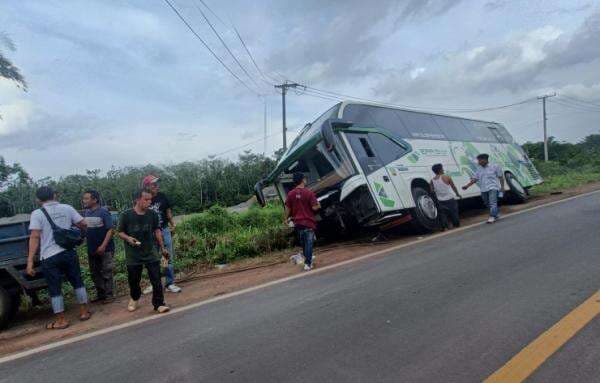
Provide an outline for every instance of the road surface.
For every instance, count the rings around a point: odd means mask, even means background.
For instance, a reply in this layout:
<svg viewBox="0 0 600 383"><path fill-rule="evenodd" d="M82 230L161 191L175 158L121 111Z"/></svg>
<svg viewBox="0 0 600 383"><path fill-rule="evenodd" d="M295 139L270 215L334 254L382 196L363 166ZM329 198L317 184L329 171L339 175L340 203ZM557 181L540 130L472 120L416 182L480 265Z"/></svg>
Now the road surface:
<svg viewBox="0 0 600 383"><path fill-rule="evenodd" d="M536 338L596 292L600 286L600 197L598 193L502 219L495 225L480 226L411 246L384 256L372 258L228 299L0 365L0 382L112 382L477 382L485 379ZM597 317L529 377L531 382L600 382L600 319Z"/></svg>

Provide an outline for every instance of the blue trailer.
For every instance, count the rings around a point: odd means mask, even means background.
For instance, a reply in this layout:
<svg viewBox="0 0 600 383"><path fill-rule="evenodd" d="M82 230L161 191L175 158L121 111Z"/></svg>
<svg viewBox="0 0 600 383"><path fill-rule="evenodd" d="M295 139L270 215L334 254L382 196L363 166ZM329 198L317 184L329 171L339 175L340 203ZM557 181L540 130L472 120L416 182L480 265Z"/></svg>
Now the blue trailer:
<svg viewBox="0 0 600 383"><path fill-rule="evenodd" d="M29 232L28 228L29 222L29 215L22 215L20 216L0 219L0 329L6 326L14 317L18 311L22 295L25 294L35 297L35 292L39 290L47 287L39 263L38 259L35 264L36 274L35 278L29 277L25 272L27 263Z"/></svg>

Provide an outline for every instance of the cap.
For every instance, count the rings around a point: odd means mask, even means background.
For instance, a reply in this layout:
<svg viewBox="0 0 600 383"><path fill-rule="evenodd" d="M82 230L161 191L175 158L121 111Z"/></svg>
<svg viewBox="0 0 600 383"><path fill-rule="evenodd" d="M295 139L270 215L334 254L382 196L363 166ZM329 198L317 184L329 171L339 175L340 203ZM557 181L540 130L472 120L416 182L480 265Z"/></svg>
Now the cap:
<svg viewBox="0 0 600 383"><path fill-rule="evenodd" d="M159 177L152 175L147 175L143 180L142 182L142 186L145 187L157 182L160 180Z"/></svg>

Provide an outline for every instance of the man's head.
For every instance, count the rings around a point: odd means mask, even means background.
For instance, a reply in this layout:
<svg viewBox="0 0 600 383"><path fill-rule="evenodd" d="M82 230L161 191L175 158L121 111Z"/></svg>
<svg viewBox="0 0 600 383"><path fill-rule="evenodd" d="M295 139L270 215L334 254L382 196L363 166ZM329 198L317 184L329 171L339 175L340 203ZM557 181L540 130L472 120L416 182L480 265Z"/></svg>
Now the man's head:
<svg viewBox="0 0 600 383"><path fill-rule="evenodd" d="M160 188L160 178L156 176L152 175L148 175L143 179L142 184L142 188L146 189L152 193L152 195L156 195L158 192Z"/></svg>
<svg viewBox="0 0 600 383"><path fill-rule="evenodd" d="M44 203L46 202L55 200L56 196L56 194L52 187L48 186L42 186L37 189L36 193L36 197L39 203Z"/></svg>
<svg viewBox="0 0 600 383"><path fill-rule="evenodd" d="M293 174L293 181L295 186L304 186L306 178L304 174L301 172L297 172Z"/></svg>
<svg viewBox="0 0 600 383"><path fill-rule="evenodd" d="M433 173L437 175L441 175L445 173L444 172L443 165L438 163L433 165L432 168Z"/></svg>
<svg viewBox="0 0 600 383"><path fill-rule="evenodd" d="M152 199L152 192L146 189L138 189L134 194L134 200L137 207L143 211L147 210L150 207Z"/></svg>
<svg viewBox="0 0 600 383"><path fill-rule="evenodd" d="M84 191L84 193L82 199L84 207L88 209L92 208L96 206L100 203L100 195L98 191L91 189Z"/></svg>
<svg viewBox="0 0 600 383"><path fill-rule="evenodd" d="M478 164L481 166L485 166L488 164L489 160L489 155L485 153L482 153L477 156L477 158Z"/></svg>

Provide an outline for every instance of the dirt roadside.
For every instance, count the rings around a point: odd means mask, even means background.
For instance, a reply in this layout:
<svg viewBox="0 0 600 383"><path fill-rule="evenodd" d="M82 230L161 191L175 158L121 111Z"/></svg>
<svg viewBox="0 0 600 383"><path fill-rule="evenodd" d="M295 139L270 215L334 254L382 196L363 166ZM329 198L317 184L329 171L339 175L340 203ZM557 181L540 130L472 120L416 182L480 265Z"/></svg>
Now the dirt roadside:
<svg viewBox="0 0 600 383"><path fill-rule="evenodd" d="M124 323L150 315L158 315L153 312L150 302L150 296L146 295L141 298L141 308L132 314L126 310L128 296L120 296L114 303L105 305L99 304L92 305L93 316L88 322L80 322L77 318L77 309L71 305L66 309L71 326L65 330L45 330L45 324L53 319L48 308L30 310L25 313L20 313L12 327L0 332L0 356L3 356L104 328ZM288 258L297 251L288 251L258 258L239 261L220 271L215 270L195 274L178 284L183 288L183 292L179 294L166 293L166 302L174 308L208 299L212 297L236 291L296 274L301 273L301 266L293 265ZM410 243L422 237L408 234L397 234L391 240L381 243L369 243L341 242L316 248L316 267L330 265L395 246ZM534 196L526 204L501 206L501 212L505 214L522 210L550 202L560 200L591 191L600 190L600 183L593 183L565 191L557 195ZM485 210L481 209L470 209L461 214L462 224L467 225L478 222L486 218Z"/></svg>

